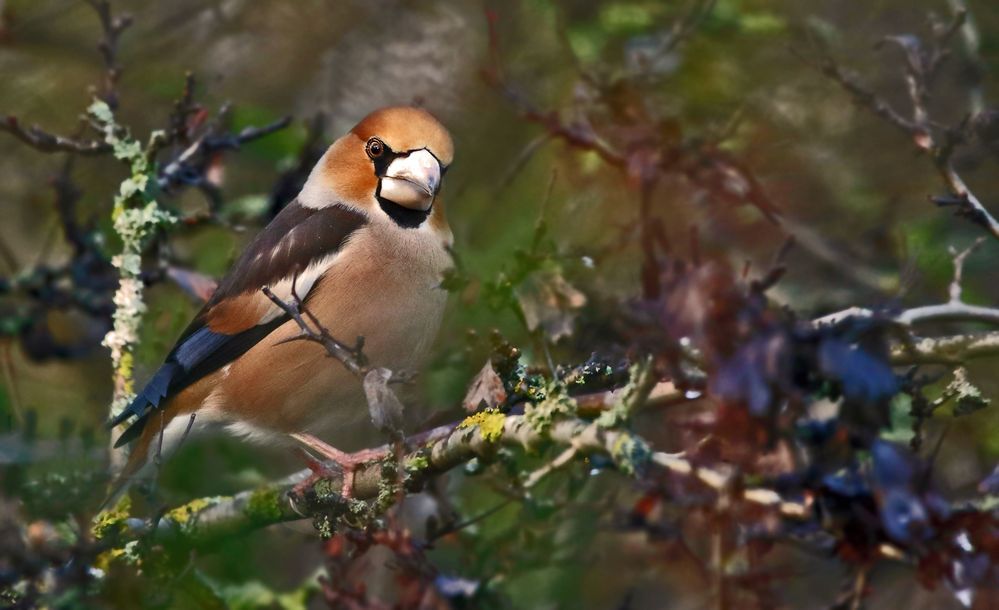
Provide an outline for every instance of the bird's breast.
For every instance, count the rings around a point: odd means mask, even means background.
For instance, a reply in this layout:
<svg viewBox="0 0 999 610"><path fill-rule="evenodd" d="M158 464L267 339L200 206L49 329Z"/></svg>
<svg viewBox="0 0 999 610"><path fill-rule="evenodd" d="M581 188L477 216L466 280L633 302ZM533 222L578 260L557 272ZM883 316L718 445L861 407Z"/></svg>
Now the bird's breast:
<svg viewBox="0 0 999 610"><path fill-rule="evenodd" d="M435 232L421 230L405 230L368 225L355 233L324 274L318 280L304 303L310 313L340 342L353 346L359 337L364 339L363 352L371 365L396 370L415 370L421 365L437 333L446 302L446 292L439 286L452 259ZM288 321L232 365L223 378L222 406L233 418L256 427L285 432L353 428L367 420L367 410L360 382L339 363L327 356L323 347L311 341L281 342L300 333L297 324Z"/></svg>
<svg viewBox="0 0 999 610"><path fill-rule="evenodd" d="M308 302L309 310L344 343L353 344L357 337L364 337L365 353L372 365L396 369L418 366L437 333L447 296L441 285L444 273L451 263L450 254L428 233L387 228L372 227L362 230L349 244L341 256L319 281Z"/></svg>

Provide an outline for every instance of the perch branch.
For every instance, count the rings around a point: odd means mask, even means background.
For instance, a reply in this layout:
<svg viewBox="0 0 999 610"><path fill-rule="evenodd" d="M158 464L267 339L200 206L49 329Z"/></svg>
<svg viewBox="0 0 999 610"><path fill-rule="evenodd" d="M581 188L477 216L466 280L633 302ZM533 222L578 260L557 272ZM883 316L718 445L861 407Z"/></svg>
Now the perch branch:
<svg viewBox="0 0 999 610"><path fill-rule="evenodd" d="M496 416L504 418L499 433L484 430L479 426L442 426L419 436L424 444L409 450L404 459L408 473L406 488L412 491L420 489L426 481L475 458L490 459L500 445L525 448L532 448L547 444L574 449L578 455L602 454L609 456L626 471L652 466L699 482L715 492L739 494L744 501L779 512L784 517L798 519L807 517L812 509L808 505L783 499L775 490L752 487L736 492L738 473L696 466L682 456L648 451L646 442L632 432L602 428L593 422L572 418L554 422L545 431L533 428L524 415ZM311 513L308 504L289 492L308 475L309 471L302 471L280 483L226 497L195 501L170 511L155 524L145 522L132 528L131 537L149 534L181 542L195 548L204 547L224 537L277 523L299 519ZM354 473L350 488L354 500L370 500L378 497L393 478L386 479L384 463L376 462L363 465ZM335 475L310 485L313 493L321 483L331 489L342 489L342 475Z"/></svg>

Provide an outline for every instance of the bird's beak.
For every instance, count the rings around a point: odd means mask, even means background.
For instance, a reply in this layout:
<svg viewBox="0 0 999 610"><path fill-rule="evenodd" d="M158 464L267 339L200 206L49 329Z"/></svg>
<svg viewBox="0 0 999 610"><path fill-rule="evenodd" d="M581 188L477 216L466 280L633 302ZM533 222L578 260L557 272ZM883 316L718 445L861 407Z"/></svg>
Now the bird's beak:
<svg viewBox="0 0 999 610"><path fill-rule="evenodd" d="M396 159L389 165L385 174L381 179L380 196L399 205L415 210L424 211L429 209L440 185L441 169L439 162L430 152L421 149Z"/></svg>

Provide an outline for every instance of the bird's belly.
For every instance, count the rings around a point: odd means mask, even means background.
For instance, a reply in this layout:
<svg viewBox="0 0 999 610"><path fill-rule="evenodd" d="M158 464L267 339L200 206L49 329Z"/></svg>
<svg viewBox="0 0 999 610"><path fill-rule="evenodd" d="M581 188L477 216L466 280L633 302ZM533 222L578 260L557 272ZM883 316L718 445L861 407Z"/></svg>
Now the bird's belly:
<svg viewBox="0 0 999 610"><path fill-rule="evenodd" d="M218 405L233 423L233 431L265 440L272 433L310 431L349 451L377 440L370 425L361 382L340 363L327 355L324 347L312 341L296 340L281 343L301 332L295 321L285 323L236 362L224 374ZM364 340L363 352L370 365L397 371L418 369L436 336L447 295L440 287L440 272L436 265L414 266L410 260L353 256L350 264L336 265L316 285L306 302L306 308L340 342L352 347L361 336Z"/></svg>

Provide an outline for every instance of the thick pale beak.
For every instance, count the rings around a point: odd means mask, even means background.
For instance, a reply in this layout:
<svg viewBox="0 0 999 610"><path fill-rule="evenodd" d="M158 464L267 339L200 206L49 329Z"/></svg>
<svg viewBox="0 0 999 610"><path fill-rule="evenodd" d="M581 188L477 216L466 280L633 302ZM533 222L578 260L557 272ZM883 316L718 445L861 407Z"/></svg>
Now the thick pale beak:
<svg viewBox="0 0 999 610"><path fill-rule="evenodd" d="M416 210L425 211L430 208L440 184L441 168L436 158L426 150L418 150L396 159L390 164L381 180L380 196L399 205Z"/></svg>

